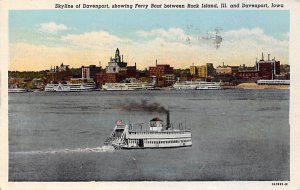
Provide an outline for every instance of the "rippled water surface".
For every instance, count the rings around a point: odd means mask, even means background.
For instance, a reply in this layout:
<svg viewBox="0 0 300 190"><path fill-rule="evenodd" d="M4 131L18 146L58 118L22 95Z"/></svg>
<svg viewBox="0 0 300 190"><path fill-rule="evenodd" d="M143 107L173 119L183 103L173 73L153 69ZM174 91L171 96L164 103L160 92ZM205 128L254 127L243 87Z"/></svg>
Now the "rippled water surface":
<svg viewBox="0 0 300 190"><path fill-rule="evenodd" d="M107 92L103 91L58 93L36 92L21 94L9 94L9 181L143 181L153 180L157 181L218 180L289 180L289 90L234 90L200 91L147 91L125 92ZM106 137L110 135L117 119L121 119L125 122L137 122L148 121L157 115L165 121L165 116L161 113L151 113L140 110L127 110L126 106L133 102L138 103L145 99L149 104L157 103L170 111L171 123L184 122L188 128L192 128L193 146L186 148L131 150L115 151L108 147L103 146Z"/></svg>

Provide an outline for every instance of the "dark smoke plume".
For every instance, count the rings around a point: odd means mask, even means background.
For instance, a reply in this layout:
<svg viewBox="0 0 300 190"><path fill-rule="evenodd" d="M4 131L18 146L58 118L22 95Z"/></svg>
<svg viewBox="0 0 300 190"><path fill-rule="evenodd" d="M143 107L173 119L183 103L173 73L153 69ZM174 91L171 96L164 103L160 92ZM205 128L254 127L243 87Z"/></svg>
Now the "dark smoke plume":
<svg viewBox="0 0 300 190"><path fill-rule="evenodd" d="M168 129L170 125L169 110L157 103L156 102L150 103L145 99L144 99L140 101L142 102L131 101L125 102L119 102L118 106L124 110L129 111L139 111L152 112L165 113L167 116L167 127Z"/></svg>
<svg viewBox="0 0 300 190"><path fill-rule="evenodd" d="M120 107L125 110L130 111L140 111L153 112L164 113L168 113L169 111L165 108L159 104L155 102L153 103L147 103L149 102L145 99L144 99L140 101L142 102L130 101L132 102L123 102L119 104Z"/></svg>

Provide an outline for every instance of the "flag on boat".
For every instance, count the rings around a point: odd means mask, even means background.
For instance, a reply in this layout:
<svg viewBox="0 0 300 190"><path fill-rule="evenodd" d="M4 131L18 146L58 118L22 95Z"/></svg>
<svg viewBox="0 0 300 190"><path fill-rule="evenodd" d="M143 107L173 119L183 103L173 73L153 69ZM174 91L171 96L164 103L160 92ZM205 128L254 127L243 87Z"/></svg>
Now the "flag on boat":
<svg viewBox="0 0 300 190"><path fill-rule="evenodd" d="M121 125L122 124L122 120L118 119L116 122L117 125Z"/></svg>

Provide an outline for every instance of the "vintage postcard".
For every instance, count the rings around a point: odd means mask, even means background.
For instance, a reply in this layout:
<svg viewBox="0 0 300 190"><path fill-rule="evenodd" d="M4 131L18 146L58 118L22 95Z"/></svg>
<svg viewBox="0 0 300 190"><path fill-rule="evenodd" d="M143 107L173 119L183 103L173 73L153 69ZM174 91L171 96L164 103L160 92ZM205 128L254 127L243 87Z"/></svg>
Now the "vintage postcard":
<svg viewBox="0 0 300 190"><path fill-rule="evenodd" d="M175 189L189 188L226 189L299 189L299 136L298 85L299 35L299 1L171 1L74 1L53 0L48 2L32 1L1 1L1 162L0 189L24 189L49 188L53 189L114 188L138 189L142 188Z"/></svg>

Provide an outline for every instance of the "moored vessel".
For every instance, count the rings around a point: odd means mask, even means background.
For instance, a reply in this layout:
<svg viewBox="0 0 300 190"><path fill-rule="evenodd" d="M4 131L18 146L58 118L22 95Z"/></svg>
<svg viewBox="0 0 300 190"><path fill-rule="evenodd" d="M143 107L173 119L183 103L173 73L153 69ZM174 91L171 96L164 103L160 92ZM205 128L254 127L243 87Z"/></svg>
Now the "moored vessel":
<svg viewBox="0 0 300 190"><path fill-rule="evenodd" d="M142 90L143 88L141 84L142 83L105 83L102 87L103 90L112 91L121 91L138 90Z"/></svg>
<svg viewBox="0 0 300 190"><path fill-rule="evenodd" d="M196 90L218 90L222 89L222 83L220 82L210 82L202 81L196 86Z"/></svg>
<svg viewBox="0 0 300 190"><path fill-rule="evenodd" d="M95 82L91 81L93 80L81 79L74 79L74 78L64 83L48 83L45 87L44 91L51 92L71 92L90 91L95 89L96 87Z"/></svg>
<svg viewBox="0 0 300 190"><path fill-rule="evenodd" d="M23 88L8 88L8 93L24 93L28 92L28 90Z"/></svg>
<svg viewBox="0 0 300 190"><path fill-rule="evenodd" d="M132 82L129 82L125 83L106 83L102 86L102 90L113 91L126 91L143 90L150 90L154 89L154 85L150 83Z"/></svg>
<svg viewBox="0 0 300 190"><path fill-rule="evenodd" d="M177 90L192 90L196 89L196 88L199 83L199 81L184 81L180 82L178 81L174 83L173 88Z"/></svg>

